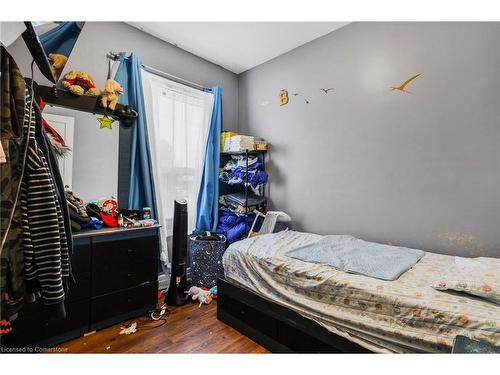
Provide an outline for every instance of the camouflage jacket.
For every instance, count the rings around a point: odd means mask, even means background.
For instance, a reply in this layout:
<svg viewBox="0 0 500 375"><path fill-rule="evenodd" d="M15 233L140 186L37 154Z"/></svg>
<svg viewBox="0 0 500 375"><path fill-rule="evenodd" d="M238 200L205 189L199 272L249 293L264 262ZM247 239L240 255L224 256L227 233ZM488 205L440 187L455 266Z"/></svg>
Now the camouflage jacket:
<svg viewBox="0 0 500 375"><path fill-rule="evenodd" d="M15 307L23 298L25 293L24 284L24 260L22 244L21 213L19 197L21 179L25 163L24 158L25 143L23 139L23 126L25 111L25 91L26 85L23 77L15 62L2 45L0 49L1 65L1 92L0 96L1 106L0 140L6 155L7 162L0 165L0 184L1 188L0 203L0 232L1 236L0 253L0 279L1 305L0 312L1 316L8 318L9 312L13 312Z"/></svg>

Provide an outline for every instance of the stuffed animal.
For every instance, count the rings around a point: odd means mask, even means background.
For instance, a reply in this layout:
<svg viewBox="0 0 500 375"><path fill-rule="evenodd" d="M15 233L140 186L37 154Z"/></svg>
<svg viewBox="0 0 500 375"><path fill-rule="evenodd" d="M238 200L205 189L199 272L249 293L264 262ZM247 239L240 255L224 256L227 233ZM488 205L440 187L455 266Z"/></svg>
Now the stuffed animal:
<svg viewBox="0 0 500 375"><path fill-rule="evenodd" d="M50 61L52 68L58 77L60 75L68 59L65 55L53 53L48 54L49 63Z"/></svg>
<svg viewBox="0 0 500 375"><path fill-rule="evenodd" d="M104 212L111 215L116 216L118 215L118 204L116 199L114 198L103 198L98 201L97 204L101 209Z"/></svg>
<svg viewBox="0 0 500 375"><path fill-rule="evenodd" d="M209 291L212 294L210 294L212 298L213 299L217 299L217 286L212 287Z"/></svg>
<svg viewBox="0 0 500 375"><path fill-rule="evenodd" d="M99 96L101 91L97 88L95 86L93 78L88 74L84 72L80 71L74 71L72 70L64 76L64 80L62 82L63 86L69 90L72 93L79 96L83 95L92 96Z"/></svg>
<svg viewBox="0 0 500 375"><path fill-rule="evenodd" d="M108 108L114 111L119 97L123 92L123 88L119 83L112 79L108 79L105 84L105 87L102 94L101 99L101 106L104 108Z"/></svg>
<svg viewBox="0 0 500 375"><path fill-rule="evenodd" d="M212 300L211 293L210 291L206 290L204 290L195 286L192 286L187 293L191 298L194 302L196 299L199 303L199 308L203 304L210 304Z"/></svg>

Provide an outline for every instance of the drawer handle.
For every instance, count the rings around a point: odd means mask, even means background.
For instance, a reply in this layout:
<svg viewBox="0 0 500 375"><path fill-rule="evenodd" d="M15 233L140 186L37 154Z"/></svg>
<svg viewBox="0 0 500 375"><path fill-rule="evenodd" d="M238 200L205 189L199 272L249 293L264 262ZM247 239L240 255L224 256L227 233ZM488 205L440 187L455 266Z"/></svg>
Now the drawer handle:
<svg viewBox="0 0 500 375"><path fill-rule="evenodd" d="M132 273L128 273L127 275L128 277L132 277Z"/></svg>
<svg viewBox="0 0 500 375"><path fill-rule="evenodd" d="M133 300L130 298L128 298L127 301L127 303L131 303Z"/></svg>
<svg viewBox="0 0 500 375"><path fill-rule="evenodd" d="M127 250L128 254L131 254L135 251L132 249L128 248Z"/></svg>

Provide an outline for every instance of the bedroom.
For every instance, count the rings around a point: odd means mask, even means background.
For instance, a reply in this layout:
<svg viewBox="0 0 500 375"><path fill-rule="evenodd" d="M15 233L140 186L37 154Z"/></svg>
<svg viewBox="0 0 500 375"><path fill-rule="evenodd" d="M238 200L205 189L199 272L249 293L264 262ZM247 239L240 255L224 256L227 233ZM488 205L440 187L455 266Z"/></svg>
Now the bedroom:
<svg viewBox="0 0 500 375"><path fill-rule="evenodd" d="M402 15L368 17L356 12L328 20L296 15L283 19L269 10L268 23L229 14L225 20L184 16L176 22L144 15L148 22L133 20L131 14L97 22L92 16L67 17L19 12L0 23L2 50L2 258L1 353L179 353L498 353L500 344L500 125L500 23L477 16L419 16L410 22Z"/></svg>

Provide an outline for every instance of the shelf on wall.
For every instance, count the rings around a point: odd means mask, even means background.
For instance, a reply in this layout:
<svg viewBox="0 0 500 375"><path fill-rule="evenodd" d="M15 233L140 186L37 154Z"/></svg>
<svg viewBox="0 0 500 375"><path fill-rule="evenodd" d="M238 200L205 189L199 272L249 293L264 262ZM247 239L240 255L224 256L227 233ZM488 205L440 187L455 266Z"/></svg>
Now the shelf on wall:
<svg viewBox="0 0 500 375"><path fill-rule="evenodd" d="M245 182L241 181L243 182L235 183L231 184L226 181L223 181L219 179L219 182L222 184L230 186L243 186L243 187L245 186ZM264 183L260 185L265 185L269 182L264 182L266 183ZM252 185L247 185L250 186Z"/></svg>
<svg viewBox="0 0 500 375"><path fill-rule="evenodd" d="M245 155L248 151L248 154L263 154L267 152L267 150L246 150L242 151L225 151L221 152L221 155Z"/></svg>
<svg viewBox="0 0 500 375"><path fill-rule="evenodd" d="M78 96L73 94L68 91L46 86L38 86L37 89L43 100L47 105L67 108L89 113L96 115L106 115L122 122L131 123L137 116L137 112L130 107L119 104L117 104L115 110L113 111L101 107L98 102L99 97L93 97L84 95Z"/></svg>

